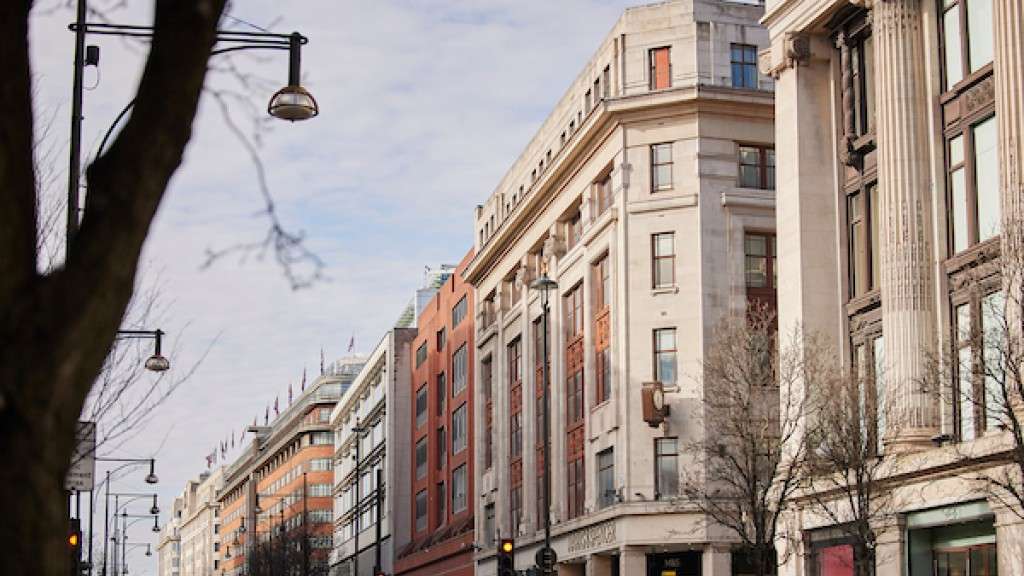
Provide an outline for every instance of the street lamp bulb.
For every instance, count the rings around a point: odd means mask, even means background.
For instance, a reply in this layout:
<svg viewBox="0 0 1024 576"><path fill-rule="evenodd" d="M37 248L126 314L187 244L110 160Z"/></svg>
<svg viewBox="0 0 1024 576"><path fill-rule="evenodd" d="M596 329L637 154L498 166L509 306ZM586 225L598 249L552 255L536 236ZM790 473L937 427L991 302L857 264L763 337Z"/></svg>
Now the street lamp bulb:
<svg viewBox="0 0 1024 576"><path fill-rule="evenodd" d="M154 525L151 532L158 533L160 532L160 528L159 525L155 524Z"/></svg>
<svg viewBox="0 0 1024 576"><path fill-rule="evenodd" d="M157 476L154 472L153 474L151 471L145 478L145 482L148 484L157 484L159 480Z"/></svg>
<svg viewBox="0 0 1024 576"><path fill-rule="evenodd" d="M152 556L152 553L150 549L147 549L145 556L149 557Z"/></svg>
<svg viewBox="0 0 1024 576"><path fill-rule="evenodd" d="M154 354L145 361L145 368L151 371L158 372L162 372L167 371L170 367L169 359L159 354Z"/></svg>
<svg viewBox="0 0 1024 576"><path fill-rule="evenodd" d="M155 505L150 508L150 514L155 516L159 514L160 510L158 506Z"/></svg>
<svg viewBox="0 0 1024 576"><path fill-rule="evenodd" d="M268 113L273 117L294 122L310 119L318 115L319 111L318 104L312 95L303 87L296 85L290 85L284 87L274 94L268 105Z"/></svg>

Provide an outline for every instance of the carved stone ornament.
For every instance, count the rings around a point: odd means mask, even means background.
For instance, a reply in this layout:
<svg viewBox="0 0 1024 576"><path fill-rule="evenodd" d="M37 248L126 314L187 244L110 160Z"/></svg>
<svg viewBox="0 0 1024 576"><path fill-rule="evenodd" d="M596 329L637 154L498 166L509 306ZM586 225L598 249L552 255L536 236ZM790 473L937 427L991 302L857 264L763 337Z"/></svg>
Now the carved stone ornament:
<svg viewBox="0 0 1024 576"><path fill-rule="evenodd" d="M810 44L810 38L802 34L788 34L785 40L785 58L787 67L794 67L807 64L810 58L811 51Z"/></svg>
<svg viewBox="0 0 1024 576"><path fill-rule="evenodd" d="M552 257L559 258L566 253L565 241L557 234L553 233L552 232L544 242L542 254L542 258L549 269L551 263L550 261Z"/></svg>

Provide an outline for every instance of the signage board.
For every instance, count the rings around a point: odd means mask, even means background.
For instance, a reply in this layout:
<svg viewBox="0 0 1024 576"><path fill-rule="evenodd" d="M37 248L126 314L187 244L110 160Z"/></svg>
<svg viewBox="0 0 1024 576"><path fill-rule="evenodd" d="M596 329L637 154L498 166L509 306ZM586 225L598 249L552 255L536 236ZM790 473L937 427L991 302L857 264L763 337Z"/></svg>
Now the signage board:
<svg viewBox="0 0 1024 576"><path fill-rule="evenodd" d="M96 427L95 422L80 422L77 429L76 438L69 470L65 480L65 490L80 492L92 491L94 487L95 469Z"/></svg>

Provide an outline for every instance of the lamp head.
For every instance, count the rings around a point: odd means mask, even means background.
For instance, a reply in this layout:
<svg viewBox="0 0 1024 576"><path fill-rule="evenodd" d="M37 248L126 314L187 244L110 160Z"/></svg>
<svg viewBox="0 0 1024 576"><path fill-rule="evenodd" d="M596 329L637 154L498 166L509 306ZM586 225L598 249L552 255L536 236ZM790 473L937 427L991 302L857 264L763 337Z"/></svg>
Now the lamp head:
<svg viewBox="0 0 1024 576"><path fill-rule="evenodd" d="M529 287L534 290L545 292L556 290L558 286L557 282L548 277L545 271L540 276L530 283Z"/></svg>
<svg viewBox="0 0 1024 576"><path fill-rule="evenodd" d="M147 370L158 372L162 372L167 371L170 367L169 359L160 354L154 354L146 360L144 365Z"/></svg>
<svg viewBox="0 0 1024 576"><path fill-rule="evenodd" d="M152 556L151 548L149 544L147 544L147 550L145 554L148 557Z"/></svg>
<svg viewBox="0 0 1024 576"><path fill-rule="evenodd" d="M289 85L282 88L273 95L268 105L268 113L273 117L294 122L311 119L319 114L318 104L312 95L304 87L297 85Z"/></svg>

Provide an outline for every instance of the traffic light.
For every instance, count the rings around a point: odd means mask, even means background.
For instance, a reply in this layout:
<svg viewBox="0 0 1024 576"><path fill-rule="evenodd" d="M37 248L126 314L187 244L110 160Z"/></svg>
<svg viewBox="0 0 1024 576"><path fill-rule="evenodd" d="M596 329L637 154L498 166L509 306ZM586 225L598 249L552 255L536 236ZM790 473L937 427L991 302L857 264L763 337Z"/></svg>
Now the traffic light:
<svg viewBox="0 0 1024 576"><path fill-rule="evenodd" d="M66 541L69 554L69 563L70 569L69 573L73 576L80 576L81 572L80 566L81 560L82 537L79 519L71 519Z"/></svg>
<svg viewBox="0 0 1024 576"><path fill-rule="evenodd" d="M516 576L514 565L514 541L510 538L502 538L499 543L497 555L497 576Z"/></svg>

